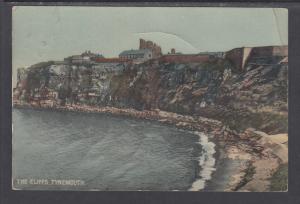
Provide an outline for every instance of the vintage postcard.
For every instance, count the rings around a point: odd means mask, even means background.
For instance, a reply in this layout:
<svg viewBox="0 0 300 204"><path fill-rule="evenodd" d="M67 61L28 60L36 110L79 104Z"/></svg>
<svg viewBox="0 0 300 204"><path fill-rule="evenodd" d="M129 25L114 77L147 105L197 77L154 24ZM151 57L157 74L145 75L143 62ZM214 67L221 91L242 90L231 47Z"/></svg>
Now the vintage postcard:
<svg viewBox="0 0 300 204"><path fill-rule="evenodd" d="M14 6L13 10L12 35L13 67L12 190L122 191L222 191L253 192L288 191L288 157L288 10L279 8L182 7L124 7Z"/></svg>

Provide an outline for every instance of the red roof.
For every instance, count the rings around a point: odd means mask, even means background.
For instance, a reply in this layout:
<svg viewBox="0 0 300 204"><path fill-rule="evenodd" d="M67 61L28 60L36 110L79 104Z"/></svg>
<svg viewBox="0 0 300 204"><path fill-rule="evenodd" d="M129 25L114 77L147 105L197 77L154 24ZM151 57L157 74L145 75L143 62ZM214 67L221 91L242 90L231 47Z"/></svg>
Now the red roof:
<svg viewBox="0 0 300 204"><path fill-rule="evenodd" d="M131 62L131 60L118 58L94 58L93 61L101 63L118 63Z"/></svg>
<svg viewBox="0 0 300 204"><path fill-rule="evenodd" d="M173 54L169 55L164 55L159 59L163 62L169 62L186 63L190 63L197 62L201 63L202 62L206 62L210 60L210 56L209 55L205 55L189 54Z"/></svg>

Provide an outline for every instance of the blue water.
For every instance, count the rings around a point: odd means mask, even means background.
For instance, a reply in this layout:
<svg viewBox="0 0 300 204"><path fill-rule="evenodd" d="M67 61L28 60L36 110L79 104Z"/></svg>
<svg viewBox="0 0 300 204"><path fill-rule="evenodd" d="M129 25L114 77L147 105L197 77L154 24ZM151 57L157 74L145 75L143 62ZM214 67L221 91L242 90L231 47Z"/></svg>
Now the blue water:
<svg viewBox="0 0 300 204"><path fill-rule="evenodd" d="M64 112L42 110L17 109L13 111L13 179L14 189L43 190L169 190L188 190L199 177L199 159L202 151L199 142L199 136L170 126L163 125L157 122L140 120L103 114ZM29 179L33 181L46 180L81 180L81 185L58 185L51 183L28 183ZM17 179L27 180L27 183L18 183Z"/></svg>

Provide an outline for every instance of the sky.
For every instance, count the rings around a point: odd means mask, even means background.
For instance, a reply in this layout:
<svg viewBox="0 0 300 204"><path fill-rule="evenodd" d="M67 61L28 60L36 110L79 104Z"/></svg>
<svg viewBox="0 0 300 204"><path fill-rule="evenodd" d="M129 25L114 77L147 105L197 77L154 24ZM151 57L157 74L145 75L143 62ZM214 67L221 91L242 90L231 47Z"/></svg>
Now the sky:
<svg viewBox="0 0 300 204"><path fill-rule="evenodd" d="M106 57L117 57L120 52L124 50L138 48L139 38L153 41L161 46L163 53L169 52L171 48L175 48L177 52L188 53L196 53L204 51L226 51L238 47L244 47L274 45L288 45L288 13L287 9L256 8L178 7L83 7L61 6L14 6L13 11L13 30L12 34L13 64L13 77L15 78L17 68L29 66L42 61L59 60L71 55L80 54L87 50L102 54Z"/></svg>

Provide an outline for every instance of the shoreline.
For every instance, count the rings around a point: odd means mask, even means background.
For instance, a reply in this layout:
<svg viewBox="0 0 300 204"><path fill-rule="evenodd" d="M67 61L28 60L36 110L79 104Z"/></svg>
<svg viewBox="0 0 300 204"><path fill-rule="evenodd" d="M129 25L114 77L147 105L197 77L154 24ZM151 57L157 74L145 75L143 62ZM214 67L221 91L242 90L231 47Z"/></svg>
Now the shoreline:
<svg viewBox="0 0 300 204"><path fill-rule="evenodd" d="M195 135L198 132L206 134L209 142L215 144L214 151L212 155L215 160L213 166L215 170L212 170L209 179L197 178L192 184L190 190L211 191L265 191L269 190L269 180L279 167L287 161L281 161L281 158L272 151L278 147L270 139L266 141L266 134L249 128L243 133L239 134L231 130L220 121L198 116L183 115L159 110L160 109L139 111L135 109L123 109L112 107L99 107L83 105L50 106L46 105L37 105L25 103L20 103L15 100L12 108L50 110L75 112L92 113L101 113L155 121L159 122L163 124L172 125L180 129L194 132ZM195 183L200 180L204 180L204 188L201 189L193 188ZM268 163L272 164L268 170L262 167ZM255 168L256 172L249 171Z"/></svg>
<svg viewBox="0 0 300 204"><path fill-rule="evenodd" d="M209 139L209 135L205 134L204 133L195 131L193 134L198 135L199 138L198 143L201 144L202 152L202 153L198 160L198 178L195 179L188 191L200 191L204 190L206 186L208 181L211 180L213 174L216 170L215 164L218 159L216 156L216 144Z"/></svg>

